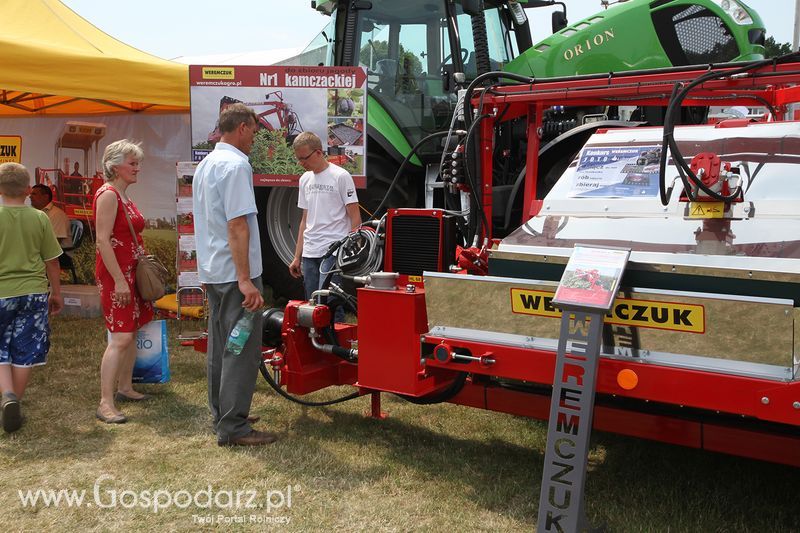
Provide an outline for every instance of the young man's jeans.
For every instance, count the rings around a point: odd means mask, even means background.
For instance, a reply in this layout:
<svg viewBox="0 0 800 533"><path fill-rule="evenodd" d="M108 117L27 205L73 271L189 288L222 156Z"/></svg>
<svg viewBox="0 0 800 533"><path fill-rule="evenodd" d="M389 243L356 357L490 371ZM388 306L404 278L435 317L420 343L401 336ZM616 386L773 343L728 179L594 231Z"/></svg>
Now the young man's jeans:
<svg viewBox="0 0 800 533"><path fill-rule="evenodd" d="M336 258L334 255L326 258L314 258L302 257L301 262L301 268L306 299L310 299L311 295L317 290L320 289L325 280L327 273L336 268L335 262ZM336 322L343 322L345 315L343 306L339 306L336 311L334 317ZM338 273L332 277L332 281L341 287L341 277ZM323 274L319 273L321 269Z"/></svg>

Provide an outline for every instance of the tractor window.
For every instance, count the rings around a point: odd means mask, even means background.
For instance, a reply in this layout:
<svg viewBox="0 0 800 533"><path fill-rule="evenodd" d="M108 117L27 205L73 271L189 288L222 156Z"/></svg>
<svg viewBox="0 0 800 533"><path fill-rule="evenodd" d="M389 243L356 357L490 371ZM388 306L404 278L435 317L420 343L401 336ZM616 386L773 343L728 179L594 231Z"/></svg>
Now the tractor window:
<svg viewBox="0 0 800 533"><path fill-rule="evenodd" d="M329 23L306 47L299 55L277 63L279 65L287 65L316 66L321 64L327 66L334 65L333 50L333 40L335 33L335 22L336 10L332 15Z"/></svg>
<svg viewBox="0 0 800 533"><path fill-rule="evenodd" d="M367 68L370 94L392 118L406 139L413 144L427 134L440 129L448 124L455 102L455 96L444 90L441 72L444 63L449 62L450 50L444 2L427 0L409 0L405 2L374 2L371 9L359 11L357 54L359 65Z"/></svg>
<svg viewBox="0 0 800 533"><path fill-rule="evenodd" d="M734 60L740 53L736 41L728 27L723 20L708 9L697 5L685 6L685 5L653 11L652 18L662 46L674 66L728 62Z"/></svg>

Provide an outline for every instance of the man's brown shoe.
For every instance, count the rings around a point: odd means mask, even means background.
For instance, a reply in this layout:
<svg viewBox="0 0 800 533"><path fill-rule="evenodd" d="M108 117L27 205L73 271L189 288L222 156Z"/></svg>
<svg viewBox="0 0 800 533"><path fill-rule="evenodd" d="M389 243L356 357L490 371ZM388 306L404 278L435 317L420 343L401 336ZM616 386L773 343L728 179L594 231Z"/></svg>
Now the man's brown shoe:
<svg viewBox="0 0 800 533"><path fill-rule="evenodd" d="M218 446L257 446L269 444L275 442L277 439L277 435L269 432L263 432L255 430L251 430L251 432L247 435L224 442L218 441Z"/></svg>

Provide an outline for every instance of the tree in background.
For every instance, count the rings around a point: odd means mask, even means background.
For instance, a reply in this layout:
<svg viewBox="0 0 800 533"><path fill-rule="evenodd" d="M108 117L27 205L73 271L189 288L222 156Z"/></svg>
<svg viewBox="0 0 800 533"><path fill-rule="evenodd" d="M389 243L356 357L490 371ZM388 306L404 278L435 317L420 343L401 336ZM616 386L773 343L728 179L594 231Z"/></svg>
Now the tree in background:
<svg viewBox="0 0 800 533"><path fill-rule="evenodd" d="M792 47L790 43L780 43L776 42L774 38L770 36L766 38L765 43L765 57L770 58L788 54L792 52Z"/></svg>

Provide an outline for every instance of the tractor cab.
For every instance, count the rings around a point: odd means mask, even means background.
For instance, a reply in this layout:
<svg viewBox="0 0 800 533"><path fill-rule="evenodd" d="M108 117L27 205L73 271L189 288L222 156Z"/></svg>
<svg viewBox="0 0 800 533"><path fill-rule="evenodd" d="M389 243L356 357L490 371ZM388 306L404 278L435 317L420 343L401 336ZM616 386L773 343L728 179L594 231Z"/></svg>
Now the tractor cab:
<svg viewBox="0 0 800 533"><path fill-rule="evenodd" d="M293 64L359 65L367 68L371 112L377 112L376 103L394 120L403 136L412 145L429 134L449 127L457 101L457 88L465 82L475 78L479 72L472 20L468 11L470 2L450 2L423 0L401 2L317 2L317 9L324 12L330 8L331 22L300 56L289 61ZM490 69L498 71L519 53L516 39L511 37L509 11L505 3L487 2L484 13ZM347 42L335 38L349 19L354 24L355 32L346 36ZM336 49L330 48L328 40L336 39Z"/></svg>

